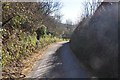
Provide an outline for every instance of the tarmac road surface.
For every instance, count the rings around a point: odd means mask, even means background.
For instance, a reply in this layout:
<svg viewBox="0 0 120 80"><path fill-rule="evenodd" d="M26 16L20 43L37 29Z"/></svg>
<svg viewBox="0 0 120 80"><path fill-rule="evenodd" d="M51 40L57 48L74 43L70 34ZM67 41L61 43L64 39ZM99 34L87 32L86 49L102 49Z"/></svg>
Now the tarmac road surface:
<svg viewBox="0 0 120 80"><path fill-rule="evenodd" d="M87 78L89 77L89 73L80 63L72 52L69 46L69 42L60 42L50 45L50 47L46 50L44 55L41 60L37 61L34 65L34 67L30 73L28 74L26 78Z"/></svg>

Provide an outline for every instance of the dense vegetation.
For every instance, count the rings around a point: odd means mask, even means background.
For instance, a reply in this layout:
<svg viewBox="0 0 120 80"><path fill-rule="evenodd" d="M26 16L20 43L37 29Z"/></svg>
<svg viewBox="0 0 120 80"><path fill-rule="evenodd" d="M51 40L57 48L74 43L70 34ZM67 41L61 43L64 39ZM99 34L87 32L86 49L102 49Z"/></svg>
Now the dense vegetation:
<svg viewBox="0 0 120 80"><path fill-rule="evenodd" d="M3 72L3 76L9 75L6 77L10 77L11 74L15 73L19 74L21 71L22 64L21 61L23 59L30 55L37 49L43 48L45 46L51 43L59 41L61 41L64 39L60 39L60 34L62 34L62 31L66 32L67 30L67 28L58 26L56 23L62 24L54 17L56 16L51 16L52 13L60 9L60 3L58 2L53 2L47 1L49 2L38 2L40 3L34 2L26 2L28 3L22 2L3 2L2 5L2 30L2 60ZM40 37L40 42L38 46L36 48L36 40L37 42L36 35L37 35L35 31L42 26L44 26L46 27L45 34L42 35L42 37ZM67 33L69 33L68 31Z"/></svg>

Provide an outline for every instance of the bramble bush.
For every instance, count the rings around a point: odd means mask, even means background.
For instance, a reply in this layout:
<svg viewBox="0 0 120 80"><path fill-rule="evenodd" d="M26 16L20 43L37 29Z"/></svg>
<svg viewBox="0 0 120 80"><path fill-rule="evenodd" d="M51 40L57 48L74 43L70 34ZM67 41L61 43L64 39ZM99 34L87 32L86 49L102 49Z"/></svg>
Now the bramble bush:
<svg viewBox="0 0 120 80"><path fill-rule="evenodd" d="M3 2L2 5L2 30L0 36L1 38L2 36L2 71L10 75L9 73L14 73L14 71L18 72L20 73L22 65L22 60L34 53L35 50L36 52L36 41L37 43L36 35L37 35L35 31L38 28L43 25L47 25L44 23L47 22L48 23L46 19L48 17L50 17L48 10L50 11L54 9L54 12L57 6L55 8L54 6L56 2L51 4L51 1L50 3L46 2L38 2L40 3L34 2L35 3L27 2L28 3L20 2ZM59 41L62 41L62 39L60 39L51 35L44 34L42 38L41 36L40 38L39 45L37 49L39 50L40 49L50 44L51 43ZM49 5L51 6L51 10L50 8L46 9L46 5L47 6ZM46 30L44 29L43 29L45 31L43 31L45 34ZM16 66L18 70L14 69ZM48 25L47 28L52 26ZM53 26L54 28L54 25ZM3 75L4 77L4 74Z"/></svg>
<svg viewBox="0 0 120 80"><path fill-rule="evenodd" d="M24 32L20 31L18 35L18 33L12 34L10 37L9 35L9 39L5 41L7 43L4 43L2 50L2 64L3 66L7 64L8 62L13 60L17 60L21 58L21 59L28 55L29 55L35 50L37 38L36 40L36 33L32 34L33 35L29 34L28 34ZM57 41L62 41L64 40L56 37L52 37L52 35L44 35L45 36L40 38L39 48L38 46L39 49L44 47L50 44L50 43L59 42ZM6 33L5 31L4 34Z"/></svg>

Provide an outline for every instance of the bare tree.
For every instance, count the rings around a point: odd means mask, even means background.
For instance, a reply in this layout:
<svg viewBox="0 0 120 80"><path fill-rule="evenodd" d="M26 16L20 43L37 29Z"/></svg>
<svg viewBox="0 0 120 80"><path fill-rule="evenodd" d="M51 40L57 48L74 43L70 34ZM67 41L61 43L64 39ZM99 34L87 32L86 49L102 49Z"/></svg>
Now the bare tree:
<svg viewBox="0 0 120 80"><path fill-rule="evenodd" d="M74 23L69 19L67 19L66 22L67 25L72 25Z"/></svg>
<svg viewBox="0 0 120 80"><path fill-rule="evenodd" d="M56 11L57 11L62 7L60 2L56 1L58 2L54 2L51 0L47 0L39 3L40 7L41 8L39 8L44 15L48 15Z"/></svg>
<svg viewBox="0 0 120 80"><path fill-rule="evenodd" d="M55 18L57 22L61 22L61 18L64 16L59 12L58 12L54 14L54 18Z"/></svg>
<svg viewBox="0 0 120 80"><path fill-rule="evenodd" d="M84 10L83 17L88 17L94 14L95 11L97 7L98 7L102 0L89 0L91 1L86 0L83 2Z"/></svg>

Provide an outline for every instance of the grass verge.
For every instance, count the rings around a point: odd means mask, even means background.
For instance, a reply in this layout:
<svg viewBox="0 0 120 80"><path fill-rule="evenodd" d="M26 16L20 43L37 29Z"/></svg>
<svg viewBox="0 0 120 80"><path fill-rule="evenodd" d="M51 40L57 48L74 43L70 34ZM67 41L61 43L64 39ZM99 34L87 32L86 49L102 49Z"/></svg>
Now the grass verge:
<svg viewBox="0 0 120 80"><path fill-rule="evenodd" d="M21 38L20 42L19 39L18 41L16 37L16 39L11 38L14 36L9 36L11 37L10 39L12 40L8 40L7 45L4 45L2 49L2 67L3 65L2 73L2 77L5 78L24 78L27 73L32 69L32 66L35 61L40 59L42 57L43 53L42 53L47 47L49 45L52 43L63 41L65 40L55 37L54 37L50 35L45 35L44 37L40 38L40 42L38 47L36 50L36 36L34 35L28 36L24 34L24 38L21 34L20 36Z"/></svg>

